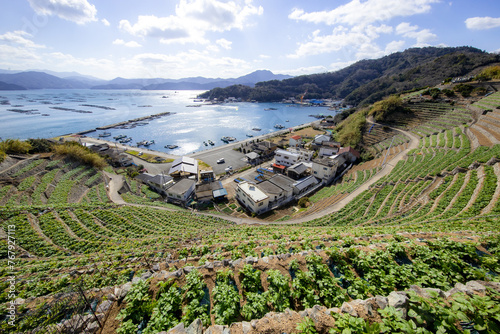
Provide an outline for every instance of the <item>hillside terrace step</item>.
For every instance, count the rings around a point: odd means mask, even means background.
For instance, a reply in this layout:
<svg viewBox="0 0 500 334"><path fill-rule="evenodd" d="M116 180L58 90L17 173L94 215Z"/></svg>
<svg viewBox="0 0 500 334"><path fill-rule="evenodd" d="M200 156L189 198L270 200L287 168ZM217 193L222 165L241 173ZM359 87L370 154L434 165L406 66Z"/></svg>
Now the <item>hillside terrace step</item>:
<svg viewBox="0 0 500 334"><path fill-rule="evenodd" d="M471 140L472 148L474 149L478 147L479 146L492 146L491 142L488 138L483 132L475 123L473 126L467 129L466 130L467 134L471 133L471 136L469 136Z"/></svg>
<svg viewBox="0 0 500 334"><path fill-rule="evenodd" d="M492 128L490 124L483 121L479 121L474 125L476 126L482 130L484 135L486 135L490 141L494 144L500 143L500 133L498 132L499 128Z"/></svg>

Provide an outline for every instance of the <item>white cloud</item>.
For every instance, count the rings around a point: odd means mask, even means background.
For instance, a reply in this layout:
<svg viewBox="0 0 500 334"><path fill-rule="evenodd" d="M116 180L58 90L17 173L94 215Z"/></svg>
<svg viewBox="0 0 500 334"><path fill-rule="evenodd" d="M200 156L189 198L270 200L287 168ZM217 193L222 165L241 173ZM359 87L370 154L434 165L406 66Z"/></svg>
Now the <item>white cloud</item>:
<svg viewBox="0 0 500 334"><path fill-rule="evenodd" d="M400 51L404 50L405 42L406 41L400 40L398 41L393 41L387 44L385 50L385 54L387 55Z"/></svg>
<svg viewBox="0 0 500 334"><path fill-rule="evenodd" d="M231 48L232 42L227 40L223 38L222 39L218 39L216 42L216 44L227 50L230 50Z"/></svg>
<svg viewBox="0 0 500 334"><path fill-rule="evenodd" d="M28 0L31 6L38 15L54 15L66 20L74 22L78 24L84 24L92 21L96 21L96 15L97 11L94 5L90 4L87 0Z"/></svg>
<svg viewBox="0 0 500 334"><path fill-rule="evenodd" d="M121 45L132 48L141 47L142 45L134 41L125 42L125 41L121 39L117 39L111 44L117 45Z"/></svg>
<svg viewBox="0 0 500 334"><path fill-rule="evenodd" d="M338 26L334 28L331 34L327 35L321 35L319 30L314 31L308 42L300 43L294 54L287 55L290 58L298 58L306 56L335 52L348 48L357 49L357 59L364 58L368 55L372 58L380 54L380 50L373 41L379 37L381 33L388 33L392 32L392 28L385 25L375 26L370 26L363 27L355 27L351 30L343 26Z"/></svg>
<svg viewBox="0 0 500 334"><path fill-rule="evenodd" d="M437 36L428 29L417 30L420 28L417 25L413 26L406 22L401 22L396 28L396 34L401 35L404 37L416 39L416 43L415 46L428 46L430 42L431 42L437 39Z"/></svg>
<svg viewBox="0 0 500 334"><path fill-rule="evenodd" d="M181 0L175 9L175 15L171 15L166 17L158 17L154 15L144 15L138 16L137 22L132 24L127 20L121 20L119 26L123 30L135 36L159 38L161 42L165 44L174 43L189 43L206 44L209 42L204 38L206 31L219 32L228 31L232 29L243 29L248 24L250 16L262 15L263 9L261 6L257 7L252 4L252 0L236 0L224 2L219 0Z"/></svg>
<svg viewBox="0 0 500 334"><path fill-rule="evenodd" d="M28 39L25 37L32 37L32 35L24 31L17 30L19 31L8 32L2 35L0 35L0 41L6 42L11 44L15 44L28 48L45 48L45 46L41 45L39 45Z"/></svg>
<svg viewBox="0 0 500 334"><path fill-rule="evenodd" d="M397 0L368 0L361 2L361 0L353 0L348 3L338 7L330 11L323 11L306 13L303 9L294 8L288 17L294 20L299 20L318 24L321 23L329 25L342 24L353 26L358 25L368 25L377 22L387 21L395 17L405 17L429 12L431 8L431 4L439 2L441 0L407 0L403 1Z"/></svg>
<svg viewBox="0 0 500 334"><path fill-rule="evenodd" d="M110 23L107 19L103 18L105 19L101 19L101 22L106 26L110 26Z"/></svg>
<svg viewBox="0 0 500 334"><path fill-rule="evenodd" d="M329 71L328 67L322 66L311 66L309 67L305 67L295 68L287 70L273 70L273 73L278 74L285 74L294 76L305 75L310 74L321 73Z"/></svg>
<svg viewBox="0 0 500 334"><path fill-rule="evenodd" d="M500 18L484 17L471 17L473 18L468 18L465 22L467 28L473 30L483 30L490 29L498 27L500 27Z"/></svg>

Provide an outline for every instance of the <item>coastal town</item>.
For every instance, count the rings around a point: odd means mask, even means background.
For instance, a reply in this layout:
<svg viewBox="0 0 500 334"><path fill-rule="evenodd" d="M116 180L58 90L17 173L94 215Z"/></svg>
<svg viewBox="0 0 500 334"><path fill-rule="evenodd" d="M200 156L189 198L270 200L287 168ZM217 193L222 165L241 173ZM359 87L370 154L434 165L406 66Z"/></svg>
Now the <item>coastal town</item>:
<svg viewBox="0 0 500 334"><path fill-rule="evenodd" d="M139 172L134 179L149 187L153 191L160 195L157 200L162 200L185 208L198 209L212 208L219 202L234 203L249 216L257 216L290 204L296 205L300 199L308 196L338 179L360 158L359 152L350 147L341 147L340 143L333 141L331 133L331 117L295 127L286 129L240 141L232 141L226 145L215 147L188 155L176 156L143 148L136 148L118 144L123 139L119 137L114 138L115 142L78 135L65 137L69 139L76 139L94 151L112 158L116 165L125 168L138 168ZM119 193L126 192L129 185L125 182Z"/></svg>

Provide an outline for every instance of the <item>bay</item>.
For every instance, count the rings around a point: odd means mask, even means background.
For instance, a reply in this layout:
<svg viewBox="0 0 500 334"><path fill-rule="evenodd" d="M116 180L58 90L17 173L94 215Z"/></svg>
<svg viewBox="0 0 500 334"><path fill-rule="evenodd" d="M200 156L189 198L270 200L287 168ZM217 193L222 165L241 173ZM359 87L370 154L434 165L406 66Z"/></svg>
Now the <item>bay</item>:
<svg viewBox="0 0 500 334"><path fill-rule="evenodd" d="M93 90L59 89L55 90L0 91L0 135L1 139L12 138L26 139L31 138L51 138L66 134L79 132L136 118L170 111L170 115L145 121L143 125L128 129L119 129L99 130L85 135L97 138L104 132L108 132L112 135L103 139L114 141L113 136L125 135L133 139L128 144L135 146L137 142L150 139L156 142L148 148L178 155L186 154L210 148L202 143L211 140L218 146L226 144L219 139L226 135L241 140L247 139L249 134L256 136L276 131L275 124L281 124L287 128L314 121L310 114L334 115L336 112L323 107L311 107L278 103L254 103L244 102L209 105L203 104L197 108L192 106L202 104L195 101L196 96L204 91L152 91L130 90ZM9 110L26 111L32 110L31 114L9 111ZM176 149L165 148L166 145L178 145ZM255 132L254 128L261 128Z"/></svg>

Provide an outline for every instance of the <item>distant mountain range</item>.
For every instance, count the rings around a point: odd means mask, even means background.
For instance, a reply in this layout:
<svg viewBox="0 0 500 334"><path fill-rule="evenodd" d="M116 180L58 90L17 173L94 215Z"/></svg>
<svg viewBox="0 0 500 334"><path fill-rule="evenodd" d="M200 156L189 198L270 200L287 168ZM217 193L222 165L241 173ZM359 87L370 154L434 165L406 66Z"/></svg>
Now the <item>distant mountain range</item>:
<svg viewBox="0 0 500 334"><path fill-rule="evenodd" d="M270 71L266 70L258 70L247 75L236 78L225 79L217 78L194 77L179 79L166 79L162 78L146 79L127 79L119 77L108 81L82 75L76 72L27 71L19 72L8 70L0 70L0 90L27 89L80 89L84 88L97 89L132 89L155 90L208 90L218 87L224 88L233 85L240 84L253 87L257 82L275 80L281 80L291 78L291 76L286 75L274 74Z"/></svg>

